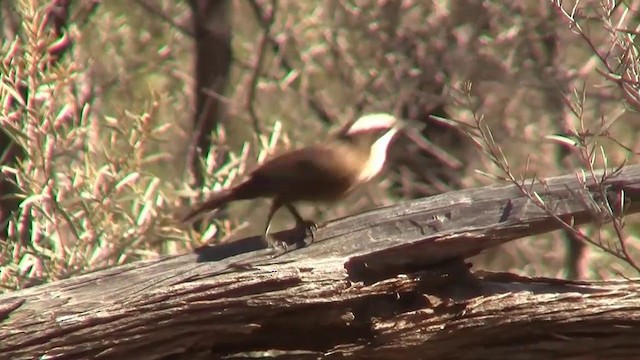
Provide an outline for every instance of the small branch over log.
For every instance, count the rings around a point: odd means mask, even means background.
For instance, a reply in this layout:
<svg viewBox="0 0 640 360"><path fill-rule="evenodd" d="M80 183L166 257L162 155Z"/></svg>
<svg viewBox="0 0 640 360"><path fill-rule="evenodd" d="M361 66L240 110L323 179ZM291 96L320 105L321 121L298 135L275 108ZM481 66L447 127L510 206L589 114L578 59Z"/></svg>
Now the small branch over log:
<svg viewBox="0 0 640 360"><path fill-rule="evenodd" d="M270 351L270 357L303 359L330 358L395 359L418 358L443 359L473 359L592 358L625 359L637 353L636 339L640 336L640 286L629 281L587 282L524 278L510 274L470 273L464 259L485 249L524 236L537 234L560 228L558 220L536 205L514 186L497 186L445 194L379 209L328 223L319 227L315 243L273 259L256 236L186 255L130 264L0 296L0 358L27 359L44 356L65 359L97 358L176 359L245 358L255 351ZM603 206L606 199L597 198L603 185L614 200L624 193L627 212L637 212L640 194L640 166L629 166L603 184L581 184L573 174L551 179L533 187L561 219L573 218L576 224L591 221L592 206ZM294 229L276 235L291 240L298 230Z"/></svg>

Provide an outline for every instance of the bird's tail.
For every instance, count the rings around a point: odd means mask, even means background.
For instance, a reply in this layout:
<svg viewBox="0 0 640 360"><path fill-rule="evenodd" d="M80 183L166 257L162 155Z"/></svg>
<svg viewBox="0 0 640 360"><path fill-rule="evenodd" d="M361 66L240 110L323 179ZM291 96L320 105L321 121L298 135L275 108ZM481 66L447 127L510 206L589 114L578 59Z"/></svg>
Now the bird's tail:
<svg viewBox="0 0 640 360"><path fill-rule="evenodd" d="M236 200L236 193L233 188L229 188L214 193L203 203L190 210L189 213L182 218L182 222L187 222L194 219L202 213L214 210L224 205L229 202Z"/></svg>
<svg viewBox="0 0 640 360"><path fill-rule="evenodd" d="M257 186L256 182L250 179L234 187L221 190L214 193L203 203L192 209L187 215L183 217L183 222L188 222L203 213L214 210L232 201L251 199L266 195L264 187Z"/></svg>

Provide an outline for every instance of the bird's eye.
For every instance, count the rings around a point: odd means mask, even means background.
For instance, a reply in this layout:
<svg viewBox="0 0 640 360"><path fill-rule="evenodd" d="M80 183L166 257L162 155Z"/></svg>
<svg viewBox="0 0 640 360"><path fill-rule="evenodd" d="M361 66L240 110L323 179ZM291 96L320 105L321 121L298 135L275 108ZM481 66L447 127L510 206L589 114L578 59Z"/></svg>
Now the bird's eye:
<svg viewBox="0 0 640 360"><path fill-rule="evenodd" d="M340 140L347 141L351 141L353 140L353 136L350 134L346 132L342 132L338 137Z"/></svg>

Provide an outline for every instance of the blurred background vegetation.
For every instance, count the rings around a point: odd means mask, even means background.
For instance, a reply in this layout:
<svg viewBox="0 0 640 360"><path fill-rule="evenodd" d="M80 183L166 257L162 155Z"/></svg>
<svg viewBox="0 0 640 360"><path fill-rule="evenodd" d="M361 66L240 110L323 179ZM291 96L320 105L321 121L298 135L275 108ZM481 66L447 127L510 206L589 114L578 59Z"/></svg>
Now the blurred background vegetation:
<svg viewBox="0 0 640 360"><path fill-rule="evenodd" d="M613 2L599 1L377 0L294 1L290 0L133 1L5 0L0 3L2 40L0 51L0 166L0 283L4 292L127 262L186 252L197 246L259 232L266 215L266 202L239 203L193 229L176 221L189 204L233 182L272 153L320 140L341 124L367 112L384 111L427 123L422 138L401 138L393 147L388 174L382 179L335 206L303 207L305 215L324 221L395 202L460 189L504 182L504 164L515 178L550 176L635 162L634 154L639 153L638 36L640 1ZM541 237L522 239L476 257L475 269L510 271L531 275L579 278L606 278L630 271L624 263L559 231ZM463 128L433 120L431 114L490 129L492 138L506 156L496 164ZM608 228L582 227L583 231L603 246L615 247L616 235ZM637 254L638 220L629 216L624 241ZM278 224L278 228L290 224L285 213Z"/></svg>

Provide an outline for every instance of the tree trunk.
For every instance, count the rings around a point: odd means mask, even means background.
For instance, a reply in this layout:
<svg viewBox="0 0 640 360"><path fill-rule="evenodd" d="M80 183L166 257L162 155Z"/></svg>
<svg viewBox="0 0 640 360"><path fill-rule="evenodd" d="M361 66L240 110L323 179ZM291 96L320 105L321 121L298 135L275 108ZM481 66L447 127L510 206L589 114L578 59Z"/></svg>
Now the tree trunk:
<svg viewBox="0 0 640 360"><path fill-rule="evenodd" d="M193 144L188 153L188 163L195 187L201 187L204 182L204 171L201 166L201 156L205 156L210 150L212 143L211 134L222 121L224 114L222 97L229 75L232 55L231 51L230 0L190 0L192 12L195 38L195 99L196 105L193 120L194 127Z"/></svg>

